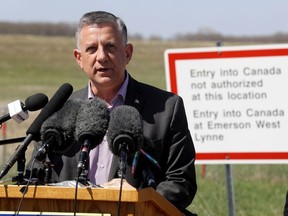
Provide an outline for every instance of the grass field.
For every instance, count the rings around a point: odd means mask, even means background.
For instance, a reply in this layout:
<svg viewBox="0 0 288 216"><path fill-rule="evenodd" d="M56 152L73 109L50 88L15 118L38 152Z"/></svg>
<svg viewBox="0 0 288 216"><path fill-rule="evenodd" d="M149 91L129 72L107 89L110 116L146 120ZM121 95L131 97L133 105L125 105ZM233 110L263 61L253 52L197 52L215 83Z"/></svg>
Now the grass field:
<svg viewBox="0 0 288 216"><path fill-rule="evenodd" d="M50 98L54 93L62 84L68 82L77 90L87 84L87 79L74 60L72 55L72 51L74 47L74 39L67 37L46 37L24 36L19 35L17 36L0 36L0 105L4 105L17 99L23 101L30 95L40 92L44 93ZM236 216L277 216L282 215L288 180L288 165L266 165L232 165L233 171L235 196ZM128 68L133 77L139 80L159 87L165 90L164 54L164 50L168 48L185 48L215 46L215 42L177 42L155 41L134 41L134 54L133 59ZM225 165L207 165L205 173L202 170L202 166L197 165L198 191L192 205L187 208L202 216L217 216L228 215L225 176ZM7 131L6 138L10 138L24 136L27 129L37 114L38 113L30 113L31 117L20 125L10 120L7 124ZM0 167L8 160L15 149L16 145L8 145L6 146L0 146ZM8 173L7 178L15 175L15 167ZM29 159L32 146L30 146L25 156Z"/></svg>

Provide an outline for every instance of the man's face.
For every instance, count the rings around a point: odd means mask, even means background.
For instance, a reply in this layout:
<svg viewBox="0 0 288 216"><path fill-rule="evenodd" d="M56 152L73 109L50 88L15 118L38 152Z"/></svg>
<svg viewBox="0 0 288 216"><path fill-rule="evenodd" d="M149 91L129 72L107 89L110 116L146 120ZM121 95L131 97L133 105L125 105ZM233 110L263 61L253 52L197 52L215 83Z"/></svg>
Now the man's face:
<svg viewBox="0 0 288 216"><path fill-rule="evenodd" d="M126 66L129 62L132 56L133 48L131 44L124 44L122 36L119 32L116 25L108 23L110 24L93 25L91 26L85 26L82 30L79 37L79 45L78 50L74 50L74 55L79 65L84 71L92 82L94 87L99 90L114 90L120 87L124 80L125 74L125 70Z"/></svg>

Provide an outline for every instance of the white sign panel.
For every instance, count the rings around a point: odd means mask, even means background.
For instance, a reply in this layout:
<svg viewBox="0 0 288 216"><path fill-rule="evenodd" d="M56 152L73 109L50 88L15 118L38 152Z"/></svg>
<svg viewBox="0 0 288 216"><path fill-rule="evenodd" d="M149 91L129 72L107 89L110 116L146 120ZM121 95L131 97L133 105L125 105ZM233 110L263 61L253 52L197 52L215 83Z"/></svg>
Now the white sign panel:
<svg viewBox="0 0 288 216"><path fill-rule="evenodd" d="M196 163L269 163L288 163L288 99L287 95L288 89L288 44L277 45L222 47L166 50L165 55L166 78L168 90L180 95L184 101L189 126L196 150Z"/></svg>

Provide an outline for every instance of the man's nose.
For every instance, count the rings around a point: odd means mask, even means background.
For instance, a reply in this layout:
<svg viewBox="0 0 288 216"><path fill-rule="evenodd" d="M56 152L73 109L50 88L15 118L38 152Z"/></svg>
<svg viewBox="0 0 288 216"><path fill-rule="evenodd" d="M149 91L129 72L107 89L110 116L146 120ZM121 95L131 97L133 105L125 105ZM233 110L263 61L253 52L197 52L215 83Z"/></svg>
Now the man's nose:
<svg viewBox="0 0 288 216"><path fill-rule="evenodd" d="M97 51L96 60L100 62L102 62L106 61L108 56L107 53L104 48L100 47L99 47Z"/></svg>

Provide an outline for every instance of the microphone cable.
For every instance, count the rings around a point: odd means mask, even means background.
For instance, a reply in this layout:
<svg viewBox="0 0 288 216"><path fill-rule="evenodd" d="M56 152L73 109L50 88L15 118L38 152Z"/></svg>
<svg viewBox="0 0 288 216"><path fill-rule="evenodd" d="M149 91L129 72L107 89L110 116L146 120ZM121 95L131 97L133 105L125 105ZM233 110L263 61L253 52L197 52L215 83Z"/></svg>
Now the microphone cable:
<svg viewBox="0 0 288 216"><path fill-rule="evenodd" d="M23 186L20 190L20 191L22 194L22 196L18 205L18 210L17 208L16 215L14 216L18 216L20 212L24 198L26 193L27 193L29 185L30 185L32 178L32 173L34 172L32 172L36 159L37 158L34 158L31 164L31 172L26 185Z"/></svg>
<svg viewBox="0 0 288 216"><path fill-rule="evenodd" d="M77 176L76 181L75 189L74 204L73 215L76 216L77 209L77 205L78 203L77 202L78 198L77 200L78 194L78 190L79 180L79 176Z"/></svg>
<svg viewBox="0 0 288 216"><path fill-rule="evenodd" d="M74 208L73 213L74 211L74 216L76 216L77 208L78 195L79 179L80 178L82 179L84 175L85 182L86 186L90 184L89 181L85 181L87 180L87 172L86 174L87 170L86 169L82 169L82 173L78 173L78 169L77 171L75 183L75 187L74 204ZM88 162L87 160L85 165L84 163L84 167L86 167ZM82 181L79 183L82 184L81 182L84 182Z"/></svg>
<svg viewBox="0 0 288 216"><path fill-rule="evenodd" d="M120 173L120 183L119 196L118 201L117 212L117 216L120 216L121 202L122 195L123 183L124 174L125 170L120 170L122 171L118 172L118 176Z"/></svg>

